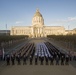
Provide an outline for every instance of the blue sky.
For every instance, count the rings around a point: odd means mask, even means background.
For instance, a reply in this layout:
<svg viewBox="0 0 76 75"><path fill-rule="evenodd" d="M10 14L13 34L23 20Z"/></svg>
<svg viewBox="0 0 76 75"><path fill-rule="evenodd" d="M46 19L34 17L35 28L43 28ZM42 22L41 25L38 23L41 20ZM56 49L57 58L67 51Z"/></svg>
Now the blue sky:
<svg viewBox="0 0 76 75"><path fill-rule="evenodd" d="M2 30L6 29L6 23L7 25L7 29L11 29L12 26L31 26L32 24L32 20L33 16L36 11L36 10L38 7L40 11L43 16L45 25L48 26L64 26L66 30L67 28L68 30L68 25L69 27L69 29L73 29L76 28L76 0L0 0L0 30Z"/></svg>

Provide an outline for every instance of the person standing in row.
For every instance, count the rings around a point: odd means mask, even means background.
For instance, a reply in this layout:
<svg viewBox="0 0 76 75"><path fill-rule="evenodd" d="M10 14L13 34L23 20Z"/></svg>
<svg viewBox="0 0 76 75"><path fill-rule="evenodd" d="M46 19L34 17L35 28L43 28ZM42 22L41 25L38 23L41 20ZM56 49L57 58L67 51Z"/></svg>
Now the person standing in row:
<svg viewBox="0 0 76 75"><path fill-rule="evenodd" d="M27 56L25 54L23 57L23 65L26 65Z"/></svg>
<svg viewBox="0 0 76 75"><path fill-rule="evenodd" d="M59 58L57 54L56 59L56 65L59 65Z"/></svg>
<svg viewBox="0 0 76 75"><path fill-rule="evenodd" d="M30 54L30 65L32 65L32 56Z"/></svg>
<svg viewBox="0 0 76 75"><path fill-rule="evenodd" d="M48 56L45 57L46 65L48 65Z"/></svg>
<svg viewBox="0 0 76 75"><path fill-rule="evenodd" d="M17 57L18 66L19 65L21 64L20 59L21 59L19 54Z"/></svg>
<svg viewBox="0 0 76 75"><path fill-rule="evenodd" d="M10 55L7 55L6 58L7 65L10 65Z"/></svg>
<svg viewBox="0 0 76 75"><path fill-rule="evenodd" d="M14 55L11 55L12 66L13 65L15 65L15 59Z"/></svg>
<svg viewBox="0 0 76 75"><path fill-rule="evenodd" d="M70 56L66 55L65 62L66 65L69 65L69 57Z"/></svg>
<svg viewBox="0 0 76 75"><path fill-rule="evenodd" d="M41 65L43 65L44 57L42 55L40 61L41 59Z"/></svg>
<svg viewBox="0 0 76 75"><path fill-rule="evenodd" d="M52 55L50 58L50 65L54 65L54 61L53 63L54 59Z"/></svg>
<svg viewBox="0 0 76 75"><path fill-rule="evenodd" d="M63 55L61 57L61 65L64 65L64 61L65 59Z"/></svg>
<svg viewBox="0 0 76 75"><path fill-rule="evenodd" d="M35 59L35 65L37 65L37 59L38 59L36 54Z"/></svg>

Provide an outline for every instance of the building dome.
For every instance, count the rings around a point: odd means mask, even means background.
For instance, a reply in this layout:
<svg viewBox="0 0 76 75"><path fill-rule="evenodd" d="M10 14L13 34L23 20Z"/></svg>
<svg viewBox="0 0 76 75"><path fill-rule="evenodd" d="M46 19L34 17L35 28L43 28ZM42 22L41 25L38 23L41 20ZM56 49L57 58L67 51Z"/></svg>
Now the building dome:
<svg viewBox="0 0 76 75"><path fill-rule="evenodd" d="M34 17L37 16L42 17L42 16L38 9L37 8L35 15L34 13Z"/></svg>
<svg viewBox="0 0 76 75"><path fill-rule="evenodd" d="M39 9L37 9L36 12L33 17L32 21L32 25L44 25L44 20L40 12L39 13Z"/></svg>

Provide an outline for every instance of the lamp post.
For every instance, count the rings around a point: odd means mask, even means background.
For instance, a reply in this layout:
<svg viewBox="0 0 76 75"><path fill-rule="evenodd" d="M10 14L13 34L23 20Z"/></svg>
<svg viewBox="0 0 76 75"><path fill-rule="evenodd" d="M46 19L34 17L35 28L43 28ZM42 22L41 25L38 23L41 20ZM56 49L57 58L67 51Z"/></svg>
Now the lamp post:
<svg viewBox="0 0 76 75"><path fill-rule="evenodd" d="M7 23L6 25L6 36L7 34Z"/></svg>
<svg viewBox="0 0 76 75"><path fill-rule="evenodd" d="M70 25L68 25L68 35L69 33L70 29L69 31Z"/></svg>

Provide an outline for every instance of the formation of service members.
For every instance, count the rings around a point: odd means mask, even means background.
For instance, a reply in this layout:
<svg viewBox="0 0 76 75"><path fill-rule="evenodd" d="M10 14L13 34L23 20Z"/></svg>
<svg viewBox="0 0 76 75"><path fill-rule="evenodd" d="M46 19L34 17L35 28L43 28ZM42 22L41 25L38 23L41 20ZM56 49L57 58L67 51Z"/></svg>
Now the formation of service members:
<svg viewBox="0 0 76 75"><path fill-rule="evenodd" d="M70 61L69 55L66 55L66 56L61 56L61 58L60 59L58 55L56 56L56 58L54 58L54 56L51 56L51 57L40 57L40 58L38 56L35 56L35 58L33 59L32 56L30 55L30 57L28 58L28 60L27 60L27 56L25 55L23 57L20 57L20 55L19 55L15 57L14 55L12 55L10 56L10 55L7 55L7 57L6 57L6 63L7 63L7 65L10 65L11 64L11 65L14 65L17 64L17 65L21 65L21 61L23 61L23 65L29 64L32 65L33 63L35 63L35 65L38 65L38 64L43 65L44 63L45 65L60 65L61 64L61 65L69 65L69 61ZM29 63L26 62L29 61ZM38 61L40 61L40 63ZM35 60L33 61L33 60ZM34 61L36 61L34 62Z"/></svg>
<svg viewBox="0 0 76 75"><path fill-rule="evenodd" d="M40 43L38 44L36 49L35 48L31 47L32 48L36 50L33 50L31 52L31 48L29 52L28 50L27 52L25 51L24 50L25 54L24 52L22 56L21 53L16 55L14 54L9 55L9 53L6 57L6 61L7 65L12 65L10 64L15 65L15 64L19 65L23 64L24 65L28 64L32 65L33 64L38 65L38 64L42 65L46 64L44 65L61 65L59 64L64 65L69 65L70 57L68 54L65 54L61 52L54 47L49 43ZM26 53L28 52L28 54Z"/></svg>

